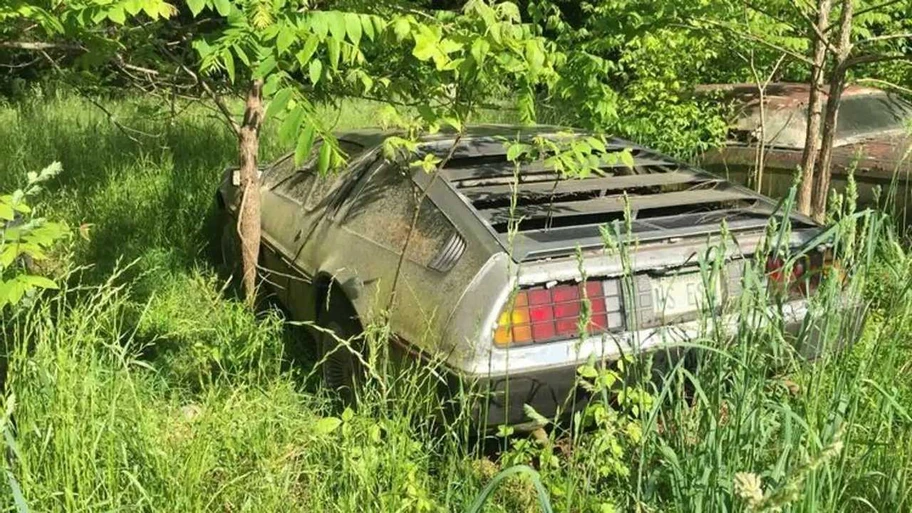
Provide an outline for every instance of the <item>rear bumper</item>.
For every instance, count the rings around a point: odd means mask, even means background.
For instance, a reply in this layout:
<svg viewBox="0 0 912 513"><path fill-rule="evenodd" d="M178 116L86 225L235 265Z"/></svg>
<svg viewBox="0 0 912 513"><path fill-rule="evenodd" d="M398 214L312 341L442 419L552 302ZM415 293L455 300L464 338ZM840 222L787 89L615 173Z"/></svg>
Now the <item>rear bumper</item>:
<svg viewBox="0 0 912 513"><path fill-rule="evenodd" d="M569 418L576 412L584 409L591 399L591 393L584 388L577 385L577 364L492 378L482 378L476 381L477 388L482 394L478 404L473 407L472 418L479 425L487 429L492 429L502 425L510 425L521 430L539 427L536 423L525 411L527 405L539 414L548 419ZM661 378L684 357L685 351L680 348L666 347L653 353L650 379L657 385L661 383Z"/></svg>
<svg viewBox="0 0 912 513"><path fill-rule="evenodd" d="M504 424L522 427L534 425L525 411L526 404L546 418L567 417L586 406L590 398L589 393L577 385L577 368L586 362L587 354L581 359L572 359L566 364L526 370L521 369L498 376L477 376L470 378L481 397L472 408L472 418L482 427L493 428ZM789 315L785 317L784 331L803 343L795 349L805 358L814 360L826 352L839 350L858 337L866 314L864 307L860 302L844 306L843 325L836 327L819 325L807 316L807 305L800 302L791 305ZM630 351L625 354L652 354L651 379L655 384L661 384L661 378L688 354L683 344L697 340L706 332L693 322L662 329L641 331L631 335L645 337L638 351ZM605 351L598 360L609 362L616 361L621 355L617 352ZM733 317L723 321L723 328L732 330L737 326Z"/></svg>

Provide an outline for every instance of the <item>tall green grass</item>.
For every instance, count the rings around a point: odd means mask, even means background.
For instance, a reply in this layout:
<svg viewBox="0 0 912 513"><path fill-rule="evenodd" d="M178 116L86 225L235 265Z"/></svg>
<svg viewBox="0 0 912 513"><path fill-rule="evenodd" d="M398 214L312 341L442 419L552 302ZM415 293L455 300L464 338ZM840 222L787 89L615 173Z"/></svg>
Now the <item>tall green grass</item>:
<svg viewBox="0 0 912 513"><path fill-rule="evenodd" d="M203 259L211 197L220 169L234 159L234 140L205 110L188 110L176 119L155 116L142 101L119 101L111 105L120 122L156 136L134 142L86 102L64 95L34 98L0 108L0 190L9 189L28 172L60 159L66 172L50 188L42 214L84 226L55 259L63 290L0 319L7 370L3 408L8 442L3 467L13 479L0 478L0 509L14 512L19 505L9 484L16 483L30 511L464 511L477 506L486 511L540 511L539 478L554 511L747 511L778 508L791 511L904 511L912 488L912 379L908 371L912 325L912 260L882 217L870 216L854 229L844 220L838 240L851 280L851 290L870 306L866 327L855 344L809 363L796 352L774 313L759 326L743 324L733 337L710 329L694 344L688 364L675 367L659 385L645 378L653 359L632 359L621 368L596 362L580 376L596 397L575 427L553 426L537 440L517 435L488 444L463 416L437 421L445 405L431 392L438 383L434 367L393 369L379 356L389 334L382 326L371 326L366 336L375 373L360 391L360 408L345 409L314 382L312 343L274 309L249 313ZM835 344L849 321L839 310L840 289L832 282L814 298L812 322ZM767 292L757 281L740 305L745 318L766 316ZM532 465L539 473L506 475L483 504L477 497L499 472L515 465ZM340 123L371 124L370 109L356 106L339 114ZM627 378L623 396L600 379ZM280 153L266 130L266 157ZM457 410L476 399L457 396ZM714 260L707 258L703 269L711 277Z"/></svg>

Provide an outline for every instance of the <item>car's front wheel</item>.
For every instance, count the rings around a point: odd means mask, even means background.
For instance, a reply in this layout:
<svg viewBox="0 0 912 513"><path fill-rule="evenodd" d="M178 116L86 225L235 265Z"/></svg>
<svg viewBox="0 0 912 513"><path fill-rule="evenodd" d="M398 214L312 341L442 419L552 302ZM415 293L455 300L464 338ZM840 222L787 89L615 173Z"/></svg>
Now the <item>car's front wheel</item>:
<svg viewBox="0 0 912 513"><path fill-rule="evenodd" d="M353 404L356 400L358 387L364 383L365 374L363 365L355 352L360 352L363 346L362 341L358 336L361 330L352 307L338 290L329 295L329 305L325 301L321 301L318 323L322 329L319 335L323 378L326 387L337 392L346 404Z"/></svg>

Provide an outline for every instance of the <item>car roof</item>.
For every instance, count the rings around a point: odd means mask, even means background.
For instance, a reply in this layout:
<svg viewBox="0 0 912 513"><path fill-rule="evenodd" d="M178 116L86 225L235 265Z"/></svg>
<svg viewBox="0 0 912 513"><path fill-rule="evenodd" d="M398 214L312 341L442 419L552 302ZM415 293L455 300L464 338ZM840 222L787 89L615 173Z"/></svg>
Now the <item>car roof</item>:
<svg viewBox="0 0 912 513"><path fill-rule="evenodd" d="M802 106L807 103L811 88L811 84L805 83L778 82L769 84L764 88L763 95L770 106L792 107ZM744 103L758 102L761 95L759 86L754 83L735 83L733 84L705 84L696 86L694 90L697 95L703 95L718 93L729 99L734 99ZM857 85L848 85L843 92L843 98L858 96L887 94L882 89ZM828 97L828 86L824 86L823 91L824 98Z"/></svg>

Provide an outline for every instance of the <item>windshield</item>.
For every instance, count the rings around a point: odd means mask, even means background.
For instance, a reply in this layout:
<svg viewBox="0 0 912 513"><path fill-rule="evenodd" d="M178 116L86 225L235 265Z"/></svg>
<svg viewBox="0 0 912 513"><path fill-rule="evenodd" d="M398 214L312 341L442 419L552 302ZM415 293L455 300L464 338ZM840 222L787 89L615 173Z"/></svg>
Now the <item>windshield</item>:
<svg viewBox="0 0 912 513"><path fill-rule="evenodd" d="M837 126L837 138L841 139L861 137L870 134L887 131L906 129L912 119L912 105L894 96L886 94L882 95L875 95L857 96L844 99L840 104L839 119Z"/></svg>
<svg viewBox="0 0 912 513"><path fill-rule="evenodd" d="M885 93L845 97L840 103L839 116L837 127L837 141L862 138L879 133L912 128L912 104L894 95ZM774 108L770 106L765 113L766 127L764 138L766 144L780 147L803 148L805 139L807 109L803 105L799 107ZM743 111L732 131L734 138L742 142L755 142L759 135L760 113L755 104Z"/></svg>

